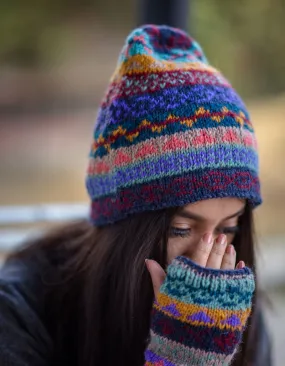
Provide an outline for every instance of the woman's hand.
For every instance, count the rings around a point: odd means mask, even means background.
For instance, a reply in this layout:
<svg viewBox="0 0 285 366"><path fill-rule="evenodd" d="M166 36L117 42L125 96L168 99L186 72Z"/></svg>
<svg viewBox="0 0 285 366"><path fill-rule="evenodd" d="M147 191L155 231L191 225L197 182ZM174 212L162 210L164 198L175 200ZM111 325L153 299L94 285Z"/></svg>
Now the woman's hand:
<svg viewBox="0 0 285 366"><path fill-rule="evenodd" d="M242 269L246 264L242 261L239 262L235 268L236 260L236 253L233 245L228 245L227 242L226 235L221 234L214 241L211 234L205 234L200 241L192 255L191 260L200 266L209 268L216 269L230 270L236 268L237 269ZM163 269L156 261L146 259L146 265L151 276L152 281L155 295L156 297L161 286L165 279L166 275Z"/></svg>
<svg viewBox="0 0 285 366"><path fill-rule="evenodd" d="M220 235L214 242L209 235L204 235L200 242L188 252L188 257L184 253L172 260L167 269L167 275L158 263L152 260L147 260L146 264L151 276L155 295L151 314L150 331L150 341L145 354L146 365L156 365L169 362L173 365L230 365L234 355L242 339L242 334L246 326L252 307L252 299L255 288L255 282L254 273L241 262L236 266L236 254L234 248L228 244L224 235ZM234 272L235 268L240 269Z"/></svg>

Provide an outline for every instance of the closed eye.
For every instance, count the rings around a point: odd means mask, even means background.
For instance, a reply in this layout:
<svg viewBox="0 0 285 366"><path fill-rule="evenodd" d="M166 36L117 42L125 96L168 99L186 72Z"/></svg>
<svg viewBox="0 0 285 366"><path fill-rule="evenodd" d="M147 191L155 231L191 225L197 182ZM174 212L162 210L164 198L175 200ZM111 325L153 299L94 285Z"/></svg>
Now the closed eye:
<svg viewBox="0 0 285 366"><path fill-rule="evenodd" d="M171 227L169 232L169 236L172 237L183 237L181 238L189 237L191 234L191 229L185 229L173 227Z"/></svg>
<svg viewBox="0 0 285 366"><path fill-rule="evenodd" d="M172 237L179 237L183 238L188 237L191 235L191 229L184 229L175 227L171 227L169 232L169 236ZM225 227L218 230L219 233L222 233L226 235L229 234L235 235L236 234L239 232L239 226L233 226L231 227Z"/></svg>
<svg viewBox="0 0 285 366"><path fill-rule="evenodd" d="M224 234L237 234L239 231L239 226L234 226L230 227L225 227L221 229L221 232Z"/></svg>

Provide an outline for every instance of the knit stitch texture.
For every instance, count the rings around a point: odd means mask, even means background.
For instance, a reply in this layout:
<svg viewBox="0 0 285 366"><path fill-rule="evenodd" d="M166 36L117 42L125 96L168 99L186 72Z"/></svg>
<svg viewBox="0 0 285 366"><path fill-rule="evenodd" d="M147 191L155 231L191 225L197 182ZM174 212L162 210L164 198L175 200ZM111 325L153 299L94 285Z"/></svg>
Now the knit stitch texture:
<svg viewBox="0 0 285 366"><path fill-rule="evenodd" d="M258 173L258 158L253 127L244 103L221 73L209 65L198 43L181 30L163 26L146 25L133 31L127 39L119 58L118 64L100 108L95 127L86 184L92 202L91 217L94 224L103 225L120 220L133 213L183 205L205 199L223 197L236 197L248 200L251 205L255 206L261 203Z"/></svg>
<svg viewBox="0 0 285 366"><path fill-rule="evenodd" d="M185 257L177 257L168 267L166 279L153 306L151 328L151 341L145 353L145 366L184 366L188 365L195 366L225 366L230 364L241 341L243 332L246 327L246 323L251 311L251 303L255 285L254 276L251 270L246 267L240 270L214 270L200 267Z"/></svg>

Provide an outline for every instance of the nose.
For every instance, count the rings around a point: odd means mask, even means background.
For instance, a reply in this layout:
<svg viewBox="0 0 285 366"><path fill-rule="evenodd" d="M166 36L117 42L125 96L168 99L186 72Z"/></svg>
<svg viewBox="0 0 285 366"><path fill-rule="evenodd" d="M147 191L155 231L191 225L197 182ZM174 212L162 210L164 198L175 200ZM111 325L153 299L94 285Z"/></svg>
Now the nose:
<svg viewBox="0 0 285 366"><path fill-rule="evenodd" d="M208 236L210 235L212 239L212 241L215 241L219 235L216 231L215 228L208 228L210 229L199 232L196 235L195 233L195 237L192 237L192 244L188 246L187 247L184 254L183 255L189 258L191 258L192 255L193 257L193 253L196 249L199 243L202 241L205 242L202 244L207 245L206 241L206 236Z"/></svg>

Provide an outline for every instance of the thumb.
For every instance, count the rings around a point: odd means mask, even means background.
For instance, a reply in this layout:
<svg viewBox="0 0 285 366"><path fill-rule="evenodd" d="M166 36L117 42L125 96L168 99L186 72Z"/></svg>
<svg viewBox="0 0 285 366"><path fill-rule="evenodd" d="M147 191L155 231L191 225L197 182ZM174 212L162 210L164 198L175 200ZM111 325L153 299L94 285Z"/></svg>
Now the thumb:
<svg viewBox="0 0 285 366"><path fill-rule="evenodd" d="M166 275L165 271L162 268L156 261L148 259L145 260L146 265L151 277L154 291L155 297L156 298L157 298L159 291L160 288L165 279Z"/></svg>

